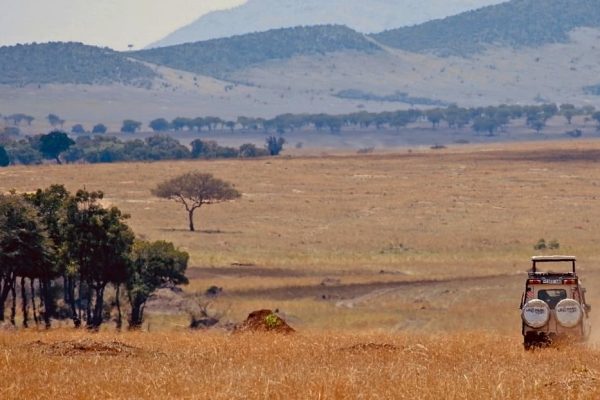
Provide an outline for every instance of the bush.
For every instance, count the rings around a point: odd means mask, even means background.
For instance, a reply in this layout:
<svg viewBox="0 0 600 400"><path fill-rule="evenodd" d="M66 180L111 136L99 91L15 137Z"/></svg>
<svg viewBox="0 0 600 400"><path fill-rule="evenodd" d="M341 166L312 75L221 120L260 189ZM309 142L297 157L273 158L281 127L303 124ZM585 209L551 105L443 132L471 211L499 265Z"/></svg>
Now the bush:
<svg viewBox="0 0 600 400"><path fill-rule="evenodd" d="M534 250L543 250L547 249L547 245L545 239L542 238L533 246Z"/></svg>

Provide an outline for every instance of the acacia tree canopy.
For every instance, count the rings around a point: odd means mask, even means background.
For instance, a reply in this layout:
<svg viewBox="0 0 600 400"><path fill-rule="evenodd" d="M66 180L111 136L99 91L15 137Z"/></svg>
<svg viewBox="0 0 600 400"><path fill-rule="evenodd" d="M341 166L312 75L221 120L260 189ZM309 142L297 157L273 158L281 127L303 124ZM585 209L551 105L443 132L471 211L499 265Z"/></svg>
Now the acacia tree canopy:
<svg viewBox="0 0 600 400"><path fill-rule="evenodd" d="M156 188L152 190L152 194L158 197L168 199L174 200L184 205L189 217L189 228L191 232L195 230L193 218L194 211L205 204L210 204L233 200L241 197L241 193L236 190L230 183L214 177L212 174L196 172L191 172L179 176L158 184Z"/></svg>
<svg viewBox="0 0 600 400"><path fill-rule="evenodd" d="M47 158L55 159L59 165L61 163L60 158L60 154L76 143L71 139L70 139L66 133L58 131L54 131L42 136L39 139L40 152Z"/></svg>

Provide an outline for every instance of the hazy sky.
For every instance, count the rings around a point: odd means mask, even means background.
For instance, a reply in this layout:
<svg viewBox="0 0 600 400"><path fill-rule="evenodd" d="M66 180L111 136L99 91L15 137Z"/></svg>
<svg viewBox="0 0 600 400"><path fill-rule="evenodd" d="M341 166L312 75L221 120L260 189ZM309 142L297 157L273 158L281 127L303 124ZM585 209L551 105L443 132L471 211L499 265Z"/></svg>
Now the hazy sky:
<svg viewBox="0 0 600 400"><path fill-rule="evenodd" d="M126 49L128 44L134 44L136 48L140 48L165 36L183 25L191 22L209 11L228 8L245 3L245 0L0 0L0 45L10 45L21 43L57 41L76 41L96 45L106 46L118 49Z"/></svg>

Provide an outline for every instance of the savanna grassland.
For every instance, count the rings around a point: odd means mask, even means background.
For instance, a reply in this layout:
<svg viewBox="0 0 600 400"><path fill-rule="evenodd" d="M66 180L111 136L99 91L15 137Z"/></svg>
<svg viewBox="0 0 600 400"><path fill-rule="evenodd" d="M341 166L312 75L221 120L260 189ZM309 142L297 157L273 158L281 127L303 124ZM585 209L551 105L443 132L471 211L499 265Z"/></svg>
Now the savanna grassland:
<svg viewBox="0 0 600 400"><path fill-rule="evenodd" d="M501 398L598 398L600 355L594 344L567 346L525 353L521 345L518 305L532 247L541 238L560 242L557 252L577 255L592 304L598 295L599 276L596 227L600 217L600 142L596 141L507 144L436 151L392 152L362 156L352 155L288 157L274 159L123 164L11 167L0 170L0 190L30 191L59 182L71 189L104 190L105 201L132 215L128 223L142 239L172 241L191 255L186 294L201 293L214 284L224 290L208 307L224 321L239 322L253 309L276 308L299 333L290 336L190 332L186 313L150 307L145 332L117 333L109 328L95 335L62 326L47 332L18 330L0 333L0 398L369 398L478 399ZM235 184L244 196L235 202L206 206L197 213L198 233L186 231L186 214L178 204L152 197L149 190L159 182L192 169L212 173Z"/></svg>

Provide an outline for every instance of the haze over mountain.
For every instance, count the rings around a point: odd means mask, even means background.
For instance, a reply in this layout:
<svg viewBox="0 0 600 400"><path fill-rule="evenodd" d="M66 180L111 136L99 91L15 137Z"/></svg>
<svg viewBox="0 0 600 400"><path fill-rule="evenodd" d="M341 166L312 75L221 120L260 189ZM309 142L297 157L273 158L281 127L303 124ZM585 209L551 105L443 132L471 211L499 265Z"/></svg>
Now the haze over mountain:
<svg viewBox="0 0 600 400"><path fill-rule="evenodd" d="M241 115L267 117L283 113L345 113L358 110L379 111L457 103L462 106L479 106L499 104L538 104L547 102L600 106L600 8L595 0L513 0L508 3L492 6L412 27L366 35L341 25L331 25L289 28L133 52L117 52L70 43L55 46L33 45L0 48L0 113L30 112L37 115L56 113L74 120L99 116L104 120L117 122L126 118L145 120L158 116L171 117L203 114L233 118Z"/></svg>
<svg viewBox="0 0 600 400"><path fill-rule="evenodd" d="M262 31L278 28L311 25L336 24L345 25L362 33L371 33L416 24L492 4L500 3L504 0L333 0L249 0L246 4L228 10L216 11L206 14L194 22L177 30L163 39L154 43L148 47L166 46Z"/></svg>

